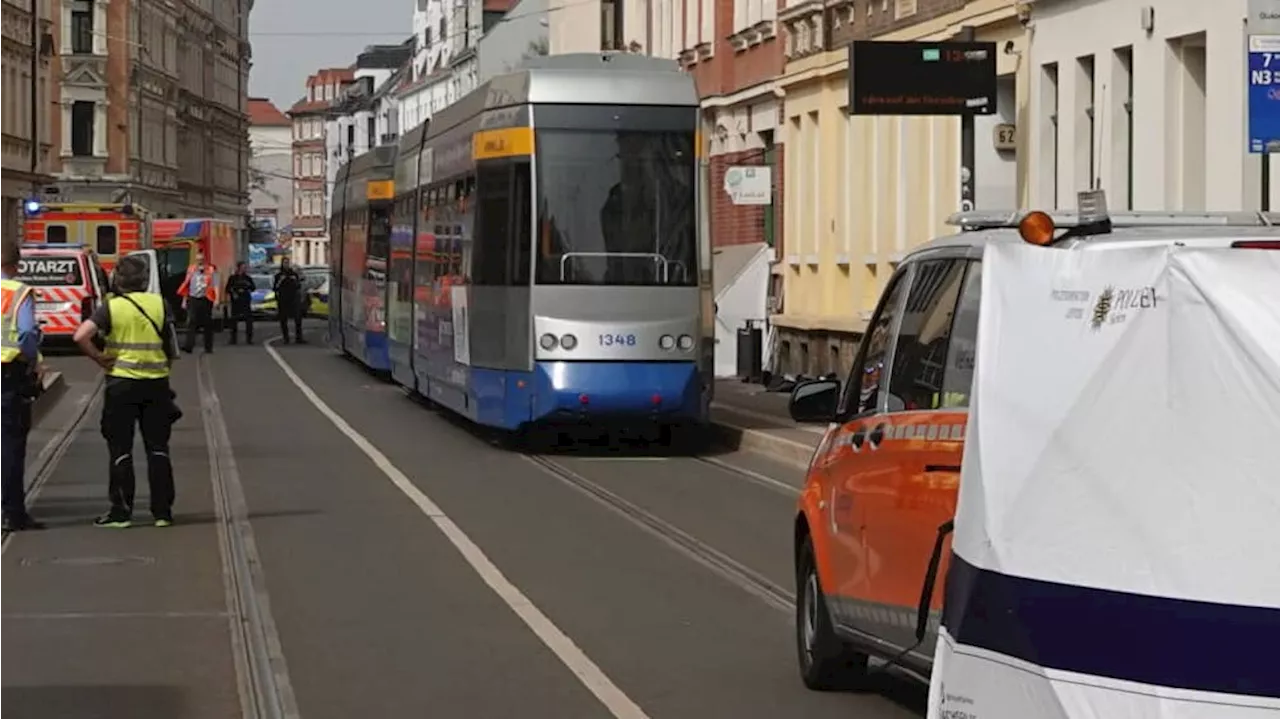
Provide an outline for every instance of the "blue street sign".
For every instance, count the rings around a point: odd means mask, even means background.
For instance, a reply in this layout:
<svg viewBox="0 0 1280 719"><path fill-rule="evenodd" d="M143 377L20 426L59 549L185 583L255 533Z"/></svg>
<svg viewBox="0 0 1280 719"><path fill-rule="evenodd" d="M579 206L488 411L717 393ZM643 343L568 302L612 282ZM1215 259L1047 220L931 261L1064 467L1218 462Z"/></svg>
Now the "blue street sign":
<svg viewBox="0 0 1280 719"><path fill-rule="evenodd" d="M1250 39L1250 51L1248 55L1248 148L1250 153L1267 153L1280 152L1280 43L1264 52L1258 49L1272 44L1265 42L1256 42L1269 38L1255 36Z"/></svg>

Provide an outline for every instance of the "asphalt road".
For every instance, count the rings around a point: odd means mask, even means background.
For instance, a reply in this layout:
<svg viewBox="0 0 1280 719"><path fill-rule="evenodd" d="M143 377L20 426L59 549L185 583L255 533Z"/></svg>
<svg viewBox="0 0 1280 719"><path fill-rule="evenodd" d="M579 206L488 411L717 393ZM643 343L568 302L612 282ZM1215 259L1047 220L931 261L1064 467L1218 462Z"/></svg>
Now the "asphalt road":
<svg viewBox="0 0 1280 719"><path fill-rule="evenodd" d="M797 675L792 636L790 530L798 473L748 454L672 458L655 451L595 448L528 456L496 446L488 437L411 399L320 345L274 347L291 376L264 347L219 347L211 357L183 359L174 380L186 415L174 429L173 456L179 477L177 527L98 530L87 524L104 507L106 451L97 429L92 366L78 357L53 360L76 371L70 390L32 438L32 457L87 405L90 417L70 437L35 499L33 511L51 522L48 531L16 535L3 551L3 688L6 717L227 717L239 714L241 698L258 692L280 700L283 716L313 718L404 717L909 717L923 712L924 690L885 675L869 692L820 694L804 689ZM148 520L142 498L137 520Z"/></svg>

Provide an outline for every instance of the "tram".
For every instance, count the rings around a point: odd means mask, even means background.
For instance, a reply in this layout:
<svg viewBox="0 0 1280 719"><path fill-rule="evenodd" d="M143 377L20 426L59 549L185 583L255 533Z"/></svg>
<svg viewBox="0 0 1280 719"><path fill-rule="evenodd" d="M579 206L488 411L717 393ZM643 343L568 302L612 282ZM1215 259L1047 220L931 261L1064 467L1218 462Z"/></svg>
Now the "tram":
<svg viewBox="0 0 1280 719"><path fill-rule="evenodd" d="M333 345L430 400L483 425L510 431L548 422L630 427L706 422L713 388L714 327L709 237L704 225L705 172L700 151L698 99L693 79L668 60L612 53L538 57L517 71L494 78L401 138L397 146L380 147L351 161L338 175L332 232L337 241L330 337Z"/></svg>
<svg viewBox="0 0 1280 719"><path fill-rule="evenodd" d="M331 288L337 287L329 315L329 337L338 348L361 361L375 372L388 373L391 367L388 351L385 314L386 300L386 278L390 240L392 206L394 199L394 165L397 147L385 144L359 156L339 169L334 188L330 221L331 242L336 251L331 253Z"/></svg>

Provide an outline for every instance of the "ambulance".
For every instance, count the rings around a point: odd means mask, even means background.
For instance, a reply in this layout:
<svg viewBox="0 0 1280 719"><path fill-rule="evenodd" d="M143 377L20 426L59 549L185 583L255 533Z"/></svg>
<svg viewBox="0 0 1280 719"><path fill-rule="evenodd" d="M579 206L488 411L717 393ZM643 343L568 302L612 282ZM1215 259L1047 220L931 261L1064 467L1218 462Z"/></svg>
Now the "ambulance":
<svg viewBox="0 0 1280 719"><path fill-rule="evenodd" d="M1133 247L1219 248L1226 253L1280 250L1280 213L1228 212L1107 212L1103 194L1081 193L1078 212L964 211L947 220L960 231L912 250L889 277L847 378L815 380L796 386L789 401L795 421L828 425L810 463L792 527L794 567L797 586L795 637L801 679L812 690L830 690L859 686L871 670L869 659L928 684L943 622L943 582L955 580L951 538L969 429L969 404L977 364L984 259L992 248L1030 243L1050 254L1064 247L1088 254ZM1086 333L1133 319L1164 300L1150 283L1101 287L1067 285L1043 289L1043 299ZM1021 372L1023 393L1012 399L1029 423L1039 398L1054 391L1054 372L1032 376L1025 367L986 366L983 372ZM1212 442L1216 433L1237 431L1231 426L1186 426L1185 441ZM1073 345L1043 346L1044 367L1069 365ZM1024 627L1004 625L1005 639L1035 654ZM957 703L941 713L946 716L997 716ZM969 596L962 593L948 615L963 616ZM1098 426L1097 433L1126 432L1134 428ZM1177 638L1169 637L1168 652L1181 652ZM983 331L999 337L1002 327L985 327ZM986 617L986 626L1007 617ZM1261 552L1269 539L1258 537Z"/></svg>
<svg viewBox="0 0 1280 719"><path fill-rule="evenodd" d="M23 221L23 243L29 246L52 245L81 246L93 251L104 270L110 274L120 256L151 248L151 214L140 206L130 203L44 203L33 200L26 203Z"/></svg>
<svg viewBox="0 0 1280 719"><path fill-rule="evenodd" d="M21 249L21 258L18 269L18 279L33 288L36 314L45 341L55 344L69 340L83 318L87 318L102 301L109 287L108 277L95 252L89 248L41 244L26 244Z"/></svg>

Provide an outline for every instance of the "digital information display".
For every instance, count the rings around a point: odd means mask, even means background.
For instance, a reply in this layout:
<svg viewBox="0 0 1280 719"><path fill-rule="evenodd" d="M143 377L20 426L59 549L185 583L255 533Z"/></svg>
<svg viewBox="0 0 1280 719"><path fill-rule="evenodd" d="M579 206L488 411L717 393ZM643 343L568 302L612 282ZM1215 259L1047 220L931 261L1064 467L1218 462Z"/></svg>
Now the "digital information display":
<svg viewBox="0 0 1280 719"><path fill-rule="evenodd" d="M908 42L854 41L849 47L849 107L852 115L934 115L941 116L990 115L995 113L997 92L996 44L988 42Z"/></svg>

